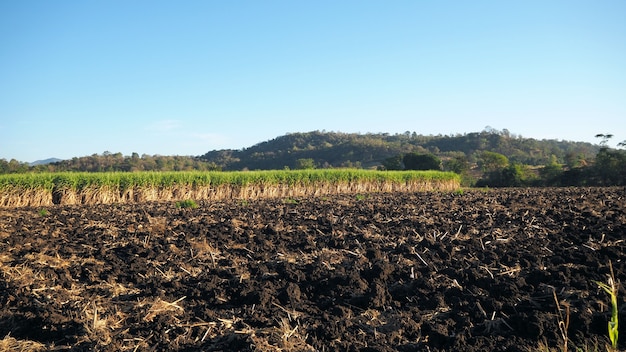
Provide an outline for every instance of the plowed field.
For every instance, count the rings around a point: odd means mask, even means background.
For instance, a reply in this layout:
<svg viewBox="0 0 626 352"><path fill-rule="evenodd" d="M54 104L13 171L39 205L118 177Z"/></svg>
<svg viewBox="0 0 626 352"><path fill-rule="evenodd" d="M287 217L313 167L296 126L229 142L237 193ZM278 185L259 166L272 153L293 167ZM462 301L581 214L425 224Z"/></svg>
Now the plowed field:
<svg viewBox="0 0 626 352"><path fill-rule="evenodd" d="M563 345L559 321L569 320L570 347L597 344L604 350L610 316L609 297L594 281L607 282L611 263L617 280L626 283L626 198L624 188L595 189L518 189L441 193L349 195L301 199L201 202L197 209L180 209L173 203L130 204L0 209L0 335L4 345L63 350L130 351L277 351L530 351L541 345L556 348ZM623 323L626 292L622 284L618 300ZM626 347L625 323L620 325L621 347Z"/></svg>

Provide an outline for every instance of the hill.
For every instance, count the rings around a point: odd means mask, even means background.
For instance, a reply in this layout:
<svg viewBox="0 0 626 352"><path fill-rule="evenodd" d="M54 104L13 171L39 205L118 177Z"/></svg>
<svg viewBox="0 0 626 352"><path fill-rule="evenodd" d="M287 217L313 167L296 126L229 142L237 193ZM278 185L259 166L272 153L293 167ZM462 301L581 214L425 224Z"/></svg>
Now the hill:
<svg viewBox="0 0 626 352"><path fill-rule="evenodd" d="M29 166L45 165L62 161L62 159L56 158L49 158L47 159L34 161L34 162L29 163Z"/></svg>
<svg viewBox="0 0 626 352"><path fill-rule="evenodd" d="M571 167L579 166L594 158L600 148L592 143L525 138L512 134L508 130L498 131L491 128L480 132L452 135L419 135L413 131L401 134L375 133L362 134L316 131L301 133L292 133L240 150L215 150L198 157L224 170L300 168L303 160L309 165L321 168L332 167L351 167L374 168L381 166L386 159L411 152L433 154L445 161L454 158L462 158L475 165L481 152L488 151L503 154L512 162L533 166L545 165L555 161Z"/></svg>

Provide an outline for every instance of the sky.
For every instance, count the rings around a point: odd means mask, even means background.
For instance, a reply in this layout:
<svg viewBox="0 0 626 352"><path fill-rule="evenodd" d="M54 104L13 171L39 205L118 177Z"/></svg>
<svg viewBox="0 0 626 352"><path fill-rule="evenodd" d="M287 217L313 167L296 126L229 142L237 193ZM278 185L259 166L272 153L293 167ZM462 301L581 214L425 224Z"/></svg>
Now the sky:
<svg viewBox="0 0 626 352"><path fill-rule="evenodd" d="M479 132L488 127L531 138L597 142L596 134L614 134L613 145L626 139L626 1L622 0L457 0L402 0L392 1L346 0L285 1L273 0L188 0L182 1L136 0L77 1L65 0L0 0L0 159L28 162L54 157L63 159L103 153L178 155L200 155L215 149L243 149L288 133L322 130L349 133L402 133L409 131L429 135Z"/></svg>

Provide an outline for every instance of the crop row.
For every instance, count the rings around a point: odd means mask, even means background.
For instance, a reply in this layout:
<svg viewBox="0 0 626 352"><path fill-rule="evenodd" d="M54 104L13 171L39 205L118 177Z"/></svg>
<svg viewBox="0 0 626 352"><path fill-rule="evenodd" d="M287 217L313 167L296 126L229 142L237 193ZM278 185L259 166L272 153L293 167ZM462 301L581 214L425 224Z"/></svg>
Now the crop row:
<svg viewBox="0 0 626 352"><path fill-rule="evenodd" d="M175 200L187 198L203 199L246 198L254 198L274 196L301 196L357 192L449 190L458 188L460 183L459 176L455 173L431 171L384 171L345 169L327 169L323 170L290 170L227 172L141 172L129 173L119 172L97 173L37 173L0 175L0 206L32 206L52 204L82 204L161 200Z"/></svg>

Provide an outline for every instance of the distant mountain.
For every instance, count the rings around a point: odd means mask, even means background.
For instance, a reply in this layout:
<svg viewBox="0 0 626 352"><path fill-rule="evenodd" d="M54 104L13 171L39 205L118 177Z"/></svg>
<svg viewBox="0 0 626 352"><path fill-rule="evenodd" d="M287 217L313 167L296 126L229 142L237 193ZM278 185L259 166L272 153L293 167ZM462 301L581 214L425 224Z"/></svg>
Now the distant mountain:
<svg viewBox="0 0 626 352"><path fill-rule="evenodd" d="M515 135L506 130L500 131L490 129L485 131L464 134L427 136L408 131L402 134L359 134L318 131L303 133L292 133L240 150L218 150L210 151L198 158L215 165L223 170L251 170L297 168L302 165L305 160L319 168L334 167L351 167L374 168L381 166L386 159L410 152L433 154L444 160L460 157L475 165L478 155L483 151L496 152L505 155L510 161L533 166L545 165L554 160L566 165L571 165L593 159L599 150L599 146L584 142L549 140L538 140Z"/></svg>
<svg viewBox="0 0 626 352"><path fill-rule="evenodd" d="M61 161L64 159L53 158L49 158L47 159L34 161L34 162L29 163L29 166L45 165Z"/></svg>

